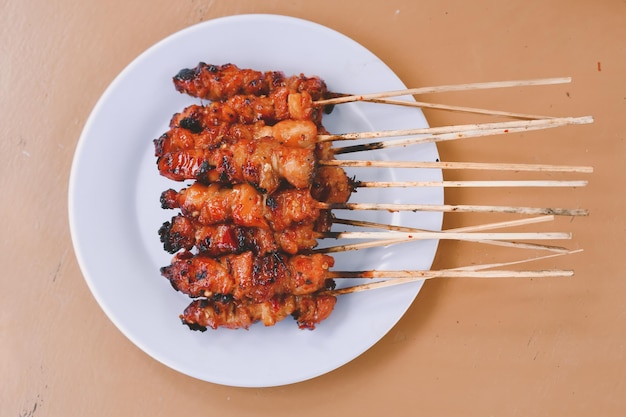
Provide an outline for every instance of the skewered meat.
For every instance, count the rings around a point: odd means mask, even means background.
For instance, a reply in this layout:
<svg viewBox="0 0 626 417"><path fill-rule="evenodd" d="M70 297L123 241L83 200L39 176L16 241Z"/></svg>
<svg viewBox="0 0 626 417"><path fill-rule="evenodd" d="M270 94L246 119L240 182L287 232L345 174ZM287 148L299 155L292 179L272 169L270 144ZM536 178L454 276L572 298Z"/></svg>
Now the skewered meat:
<svg viewBox="0 0 626 417"><path fill-rule="evenodd" d="M334 265L334 258L321 254L289 256L277 253L257 257L251 252L214 257L201 254L195 255L189 252L182 252L175 255L170 265L161 268L161 274L168 279L175 289L192 297L210 297L215 294L231 295L238 300L248 299L258 302L266 301L278 294L288 294L299 295L308 294L334 286L333 281L326 278L327 270Z"/></svg>
<svg viewBox="0 0 626 417"><path fill-rule="evenodd" d="M293 92L283 86L276 89L266 96L242 95L237 95L230 97L224 102L212 102L205 105L190 105L181 112L174 115L171 121L171 125L181 126L186 124L194 129L224 123L251 123L263 121L271 125L283 120L309 120L321 123L321 114L320 109L314 106L311 96L306 92Z"/></svg>
<svg viewBox="0 0 626 417"><path fill-rule="evenodd" d="M316 161L313 149L287 146L281 145L271 138L264 138L256 140L240 140L232 142L224 141L217 147L206 149L195 149L170 152L157 159L157 164L160 174L175 181L196 180L206 183L219 182L223 184L249 183L260 189L271 193L277 189L284 180L296 188L304 188L308 187L315 173Z"/></svg>
<svg viewBox="0 0 626 417"><path fill-rule="evenodd" d="M294 254L314 248L317 244L316 236L318 235L314 228L314 223L292 225L278 233L265 228L261 228L238 226L231 223L212 225L204 225L188 217L181 215L173 216L172 221L165 222L159 230L159 234L165 250L170 253L174 253L182 249L187 250L197 249L198 251L211 256L220 256L231 253L236 254L251 250L257 256L279 251L289 254Z"/></svg>
<svg viewBox="0 0 626 417"><path fill-rule="evenodd" d="M240 69L235 64L213 65L201 62L193 69L186 68L179 71L173 78L174 85L177 91L195 97L213 101L222 101L234 95L266 95L279 87L286 87L290 90L298 92L306 91L316 100L327 97L328 93L326 85L319 77L307 77L303 75L286 77L283 72L273 71L262 72L249 69Z"/></svg>
<svg viewBox="0 0 626 417"><path fill-rule="evenodd" d="M269 195L264 195L248 184L239 184L229 188L216 184L204 185L196 182L192 185L177 192L171 189L162 193L161 202L164 209L180 209L182 214L197 221L202 224L207 225L229 222L241 226L269 228L280 233L294 223L313 222L319 217L320 211L317 207L317 201L312 198L308 189L285 189Z"/></svg>
<svg viewBox="0 0 626 417"><path fill-rule="evenodd" d="M175 254L170 265L161 268L161 273L176 290L196 298L180 317L193 330L205 330L209 327L246 328L258 320L269 326L291 315L296 319L299 327L311 329L331 314L336 301L335 297L324 291L335 287L329 270L334 264L334 258L322 254L302 255L315 246L321 233L330 231L333 220L331 210L320 210L320 204L345 203L354 189L353 183L340 167L317 167L317 160L334 158L331 144L318 142L318 134L326 132L322 124L322 114L333 109L317 106L314 101L338 95L329 93L323 79L301 75L289 77L280 72L263 72L240 69L231 64L217 66L200 63L195 69L182 69L173 79L177 91L212 102L204 105L192 105L171 117L169 130L153 142L159 171L163 176L176 181L194 180L193 184L179 191L171 189L161 193L161 204L164 209L180 209L180 213L161 226L159 234L165 250Z"/></svg>
<svg viewBox="0 0 626 417"><path fill-rule="evenodd" d="M180 317L183 323L193 330L206 331L208 327L214 329L221 327L233 329L241 328L248 329L254 322L261 322L266 326L271 326L291 315L297 322L299 328L312 330L322 321L330 316L336 303L336 297L329 294L319 293L298 296L287 294L277 295L266 301L259 303L237 300L219 295L210 299L195 300L188 306Z"/></svg>
<svg viewBox="0 0 626 417"><path fill-rule="evenodd" d="M316 174L311 184L311 194L315 200L327 203L344 203L348 201L352 192L354 191L354 181L350 179L342 168L329 166L322 166L317 169Z"/></svg>
<svg viewBox="0 0 626 417"><path fill-rule="evenodd" d="M269 225L265 217L265 208L263 195L251 186L247 184L240 184L228 189L217 184L213 184L206 186L196 182L188 188L183 189L178 192L172 189L164 191L161 196L162 208L167 209L180 208L183 214L198 221L202 224L209 225L232 221L236 224L244 226L269 228Z"/></svg>
<svg viewBox="0 0 626 417"><path fill-rule="evenodd" d="M172 126L170 130L154 140L155 152L155 157L161 157L168 153L194 149L205 150L220 146L223 142L232 143L242 140L260 139L266 137L272 137L279 145L292 146L303 148L315 148L317 137L317 127L313 122L305 120L283 120L272 126L268 125L261 121L250 124L232 123L223 122L217 125L205 126L198 126L183 119L184 123Z"/></svg>

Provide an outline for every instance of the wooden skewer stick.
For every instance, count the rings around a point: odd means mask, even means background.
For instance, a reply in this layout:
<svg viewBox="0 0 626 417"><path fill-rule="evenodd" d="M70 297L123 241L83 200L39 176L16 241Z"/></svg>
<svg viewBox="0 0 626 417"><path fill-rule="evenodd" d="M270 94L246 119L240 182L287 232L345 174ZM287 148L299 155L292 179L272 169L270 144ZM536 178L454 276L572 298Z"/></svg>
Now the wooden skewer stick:
<svg viewBox="0 0 626 417"><path fill-rule="evenodd" d="M369 283L359 284L353 286L327 291L330 293L336 295L346 294L359 292L367 290L382 288L392 286L399 285L411 282L421 281L423 278L414 278L416 279L402 280L397 280L391 279ZM466 270L471 271L477 271L497 267L509 266L524 263L551 258L556 256L560 256L582 252L582 249L556 254L550 255L503 263L492 264L476 265L451 269L453 270L462 271Z"/></svg>
<svg viewBox="0 0 626 417"><path fill-rule="evenodd" d="M513 227L548 221L552 221L555 217L550 215L510 221L492 223L481 225L450 229L441 232L474 232L509 227ZM412 239L381 239L370 241L339 245L316 249L311 252L315 253L334 253L378 247L404 243ZM492 240L480 240L475 242L477 243L523 249L540 250L548 251L558 253L567 253L571 251L567 248L549 245L544 245L533 243L515 242ZM345 219L335 219L335 223L355 226L393 230L410 233L423 231L425 230L364 221Z"/></svg>
<svg viewBox="0 0 626 417"><path fill-rule="evenodd" d="M367 99L362 101L364 101L382 104L394 105L408 107L425 108L449 111L461 112L485 115L494 116L514 118L525 120L547 119L553 117L549 116L534 115L514 112L501 111L469 107L431 103L420 101L411 101L387 99Z"/></svg>
<svg viewBox="0 0 626 417"><path fill-rule="evenodd" d="M382 210L394 212L395 211L418 211L455 212L459 213L468 212L497 213L504 213L534 215L588 216L588 211L584 209L550 208L521 207L511 206L466 205L440 205L418 204L397 204L375 203L317 203L316 206L321 209L334 210Z"/></svg>
<svg viewBox="0 0 626 417"><path fill-rule="evenodd" d="M438 232L434 231L412 232L408 233L395 231L387 232L327 232L319 234L318 238L349 239L382 239L386 240L391 239L424 240L434 239L445 240L465 240L469 241L492 240L556 240L571 239L571 233L557 232L528 232L516 233L512 232L508 233L502 232Z"/></svg>
<svg viewBox="0 0 626 417"><path fill-rule="evenodd" d="M317 142L365 139L373 139L402 136L421 135L457 134L459 138L480 136L481 132L485 135L489 132L509 133L510 129L535 130L568 125L593 123L593 116L584 116L580 117L569 117L553 118L534 120L519 120L502 122L448 126L406 129L360 132L337 134L318 135Z"/></svg>
<svg viewBox="0 0 626 417"><path fill-rule="evenodd" d="M480 241L476 241L476 243L487 244L498 246L514 248L519 249L538 250L551 252L556 253L566 253L571 251L567 248L559 246L547 245L542 245L533 243L517 242L508 241L486 240L482 240Z"/></svg>
<svg viewBox="0 0 626 417"><path fill-rule="evenodd" d="M469 91L473 90L532 86L571 83L571 77L559 77L557 78L550 78L526 80L491 82L473 83L427 87L423 87L400 90L367 94L346 96L323 100L316 101L315 104L321 106L373 99L411 95L460 91Z"/></svg>
<svg viewBox="0 0 626 417"><path fill-rule="evenodd" d="M570 250L566 252L555 254L541 256L525 259L513 261L478 265L473 265L462 267L453 268L453 270L462 271L475 271L488 269L495 268L499 268L516 265L533 261L543 260L565 255L574 254L578 253L583 252L583 249L577 249L575 250Z"/></svg>
<svg viewBox="0 0 626 417"><path fill-rule="evenodd" d="M491 223L448 229L448 231L455 232L471 232L478 231L493 230L510 227L516 227L533 224L553 221L555 217L551 215L547 215L529 218ZM392 230L409 233L412 232L422 232L427 230L401 226L392 225L361 220L350 219L334 218L333 223L378 229Z"/></svg>
<svg viewBox="0 0 626 417"><path fill-rule="evenodd" d="M582 187L587 185L589 181L583 180L496 180L492 181L397 181L393 182L371 181L354 181L354 187L359 188L381 188L404 187L435 187L458 188L477 187L475 188L492 187Z"/></svg>
<svg viewBox="0 0 626 417"><path fill-rule="evenodd" d="M392 161L331 159L329 160L319 160L317 164L327 166L357 167L370 168L412 168L435 169L472 170L484 170L538 172L557 172L580 173L593 173L593 167L583 166L572 166L541 164L488 163L462 162L437 162L415 161Z"/></svg>
<svg viewBox="0 0 626 417"><path fill-rule="evenodd" d="M412 239L389 239L387 240L382 239L349 244L332 246L323 248L314 249L311 253L334 253L365 249L369 248L389 246L408 242ZM560 254L570 252L570 250L564 247L531 243L516 242L492 240L477 240L476 243L515 248L520 249L536 250L547 251Z"/></svg>
<svg viewBox="0 0 626 417"><path fill-rule="evenodd" d="M378 141L354 145L343 146L332 148L335 155L392 148L396 147L409 146L428 143L436 143L455 140L510 134L514 133L527 132L533 130L545 129L547 127L541 126L529 128L519 128L479 130L466 131L462 133L451 133L435 134L392 140ZM549 127L557 127L557 125L553 125Z"/></svg>
<svg viewBox="0 0 626 417"><path fill-rule="evenodd" d="M476 271L454 270L451 269L447 270L397 270L399 271L387 270L351 271L327 271L327 277L334 279L348 278L353 279L359 278L372 279L416 280L439 278L529 278L552 277L566 277L573 276L574 272L570 270L529 270L525 271L513 270L498 270Z"/></svg>
<svg viewBox="0 0 626 417"><path fill-rule="evenodd" d="M363 242L340 245L337 245L328 247L313 249L310 253L335 253L359 250L377 247L383 247L398 244L404 243L410 240L406 239L390 239L386 240L382 239Z"/></svg>
<svg viewBox="0 0 626 417"><path fill-rule="evenodd" d="M484 129L470 130L459 133L458 132L437 134L421 135L421 136L398 139L372 142L338 147L332 148L335 155L375 150L386 149L405 146L410 146L427 143L436 143L455 140L502 135L506 135L558 127L566 125L568 123L560 123L547 126L545 125L538 125L522 127L513 127L505 129L500 128L496 129Z"/></svg>

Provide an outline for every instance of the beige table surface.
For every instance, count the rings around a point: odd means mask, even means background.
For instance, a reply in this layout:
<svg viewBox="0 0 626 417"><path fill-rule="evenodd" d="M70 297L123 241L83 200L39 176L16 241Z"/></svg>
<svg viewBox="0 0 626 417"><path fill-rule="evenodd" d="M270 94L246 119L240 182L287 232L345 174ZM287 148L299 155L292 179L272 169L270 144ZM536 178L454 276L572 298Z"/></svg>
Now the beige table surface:
<svg viewBox="0 0 626 417"><path fill-rule="evenodd" d="M0 416L142 416L261 415L284 416L340 415L571 416L623 416L626 412L626 279L624 272L624 176L626 125L626 2L620 0L398 1L129 1L111 0L94 2L1 0L0 5L0 82L1 102L0 181L3 198L0 214L2 220L0 302ZM116 75L139 54L159 40L190 25L217 17L245 13L276 13L313 20L348 35L381 57L410 86L561 76L573 76L571 85L424 97L453 104L562 116L594 115L595 124L528 134L504 143L499 138L450 142L439 147L443 161L477 161L589 165L595 168L586 188L558 190L488 190L460 189L445 192L449 204L508 204L589 208L590 217L559 218L546 229L571 231L575 236L565 245L585 252L537 264L535 268L573 268L574 278L503 280L443 280L427 282L407 313L386 337L359 358L326 375L294 385L262 389L234 388L199 381L163 366L134 346L107 318L86 286L74 255L68 225L68 179L75 146L93 105ZM527 256L522 252L475 244L442 242L433 267L437 269ZM444 216L444 227L464 226L487 220L485 216L452 214ZM467 116L426 110L431 126L470 120ZM446 173L447 179L476 179L468 172Z"/></svg>

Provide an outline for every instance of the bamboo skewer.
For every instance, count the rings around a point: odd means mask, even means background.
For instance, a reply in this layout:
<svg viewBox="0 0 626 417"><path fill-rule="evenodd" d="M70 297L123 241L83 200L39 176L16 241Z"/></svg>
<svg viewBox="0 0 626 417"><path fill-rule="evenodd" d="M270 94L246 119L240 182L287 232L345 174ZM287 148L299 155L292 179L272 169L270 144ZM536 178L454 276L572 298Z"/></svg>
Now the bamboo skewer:
<svg viewBox="0 0 626 417"><path fill-rule="evenodd" d="M548 128L545 126L535 126L531 127L514 127L507 129L481 129L465 131L461 133L457 132L437 134L425 135L416 137L372 142L362 144L337 147L333 148L333 152L335 155L392 148L396 147L409 146L428 143L436 143L455 140L501 135L525 132ZM563 125L551 125L550 128L558 127Z"/></svg>
<svg viewBox="0 0 626 417"><path fill-rule="evenodd" d="M412 239L381 239L371 241L340 245L323 248L314 249L311 253L334 253L351 251L377 247L382 247L409 242ZM521 249L548 251L555 253L567 253L571 250L563 247L530 243L506 241L492 240L476 240L475 243L486 244Z"/></svg>
<svg viewBox="0 0 626 417"><path fill-rule="evenodd" d="M447 240L466 240L470 241L489 240L556 240L571 239L571 233L555 232L525 232L520 233L490 232L438 232L434 231L410 232L411 233L394 231L388 232L330 232L320 233L319 238L350 239L382 239L386 240L391 239L422 240L432 239Z"/></svg>
<svg viewBox="0 0 626 417"><path fill-rule="evenodd" d="M373 181L354 181L354 187L359 188L385 188L400 187L404 188L411 187L439 187L452 188L481 187L582 187L587 185L589 181L583 180L513 180L509 181L505 180L494 180L492 181L397 181L393 182Z"/></svg>
<svg viewBox="0 0 626 417"><path fill-rule="evenodd" d="M531 218L472 226L450 229L442 231L442 233L453 232L475 232L494 229L519 226L548 221L552 221L555 216L541 216ZM381 239L371 241L332 246L313 250L312 253L333 253L364 249L376 247L387 246L403 243L410 241L412 239ZM487 244L522 249L540 250L558 253L566 253L571 250L562 247L532 243L514 242L494 240L477 240L476 243ZM335 219L334 223L357 226L399 231L408 233L415 232L423 232L424 230L406 227L363 221L344 219Z"/></svg>
<svg viewBox="0 0 626 417"><path fill-rule="evenodd" d="M312 253L333 253L377 247L386 246L414 241L430 239L465 241L520 249L539 250L561 253L569 252L569 249L563 247L520 242L517 240L546 240L571 239L571 234L567 233L489 233L467 233L439 232L439 236L431 232L426 232L415 234L405 233L407 234L397 233L400 237L387 238L385 233L378 234L369 232L333 232L321 235L320 238L373 239L369 241L335 246L313 250Z"/></svg>
<svg viewBox="0 0 626 417"><path fill-rule="evenodd" d="M557 254L546 255L519 260L489 264L473 265L462 267L453 268L453 270L462 271L475 271L488 269L506 267L534 261L544 260L561 256L566 255L574 254L583 252L583 249L578 249L574 250L569 250L569 251Z"/></svg>
<svg viewBox="0 0 626 417"><path fill-rule="evenodd" d="M411 101L387 99L367 99L363 101L381 104L387 104L408 107L425 108L449 111L453 111L477 114L493 116L507 117L525 120L545 119L554 118L550 116L533 115L522 113L484 109L470 107L450 105L431 103L420 101Z"/></svg>
<svg viewBox="0 0 626 417"><path fill-rule="evenodd" d="M352 251L365 249L379 247L384 247L404 243L408 241L407 239L381 239L364 242L354 243L341 245L337 245L323 248L312 249L311 253L322 253L326 254Z"/></svg>
<svg viewBox="0 0 626 417"><path fill-rule="evenodd" d="M351 271L327 271L327 277L333 279L348 278L383 279L406 280L416 280L440 278L531 278L554 277L566 277L573 276L573 271L569 270L498 270L476 271L454 270L451 269L447 270L397 270L399 271L387 270Z"/></svg>
<svg viewBox="0 0 626 417"><path fill-rule="evenodd" d="M569 249L564 247L558 246L548 245L544 245L532 243L520 242L505 241L489 240L480 240L475 243L488 244L496 246L508 247L518 249L537 250L550 252L557 253L566 253L570 251Z"/></svg>
<svg viewBox="0 0 626 417"><path fill-rule="evenodd" d="M375 150L386 149L397 147L411 146L428 143L438 143L448 141L473 138L478 137L484 137L524 132L542 129L546 127L537 127L533 128L521 128L499 129L480 130L466 131L462 133L453 132L449 133L425 135L414 137L365 143L355 145L339 146L333 148L333 154L336 155Z"/></svg>
<svg viewBox="0 0 626 417"><path fill-rule="evenodd" d="M492 230L510 227L516 227L520 226L553 221L555 217L550 215L538 216L537 217L506 221L469 226L451 229L448 231L461 232L468 232ZM387 224L360 220L333 218L333 223L378 229L393 230L403 232L421 232L426 230L402 226L391 225Z"/></svg>
<svg viewBox="0 0 626 417"><path fill-rule="evenodd" d="M330 99L316 101L315 104L321 106L374 99L412 95L460 91L469 91L483 89L505 88L518 87L548 85L571 83L571 77L557 77L555 78L548 78L528 80L519 80L492 82L472 83L415 88L368 94L343 96Z"/></svg>
<svg viewBox="0 0 626 417"><path fill-rule="evenodd" d="M459 137L473 137L487 134L489 132L509 133L512 129L533 130L576 124L588 124L593 122L592 116L583 116L581 117L571 117L551 118L535 120L510 121L502 122L448 126L406 129L360 132L339 134L318 135L317 140L318 142L384 138L391 137L415 135L426 135L455 134Z"/></svg>
<svg viewBox="0 0 626 417"><path fill-rule="evenodd" d="M334 210L382 210L394 212L395 211L426 211L466 213L468 212L487 213L504 213L515 214L538 215L580 216L587 216L589 212L585 209L549 208L506 206L482 205L461 205L409 204L364 203L318 203L317 207L321 209Z"/></svg>
<svg viewBox="0 0 626 417"><path fill-rule="evenodd" d="M429 278L416 277L411 279L389 279L370 283L360 284L348 287L327 291L334 295L346 294L404 284L407 283L420 281L425 279L438 278L433 276ZM510 262L468 266L448 270L448 271L471 272L475 272L492 268L503 267L540 260L571 254L582 252L582 249L562 253L514 261ZM535 276L530 278L543 277L566 276L574 275L572 271L563 271L564 275L556 275L553 270L551 274L544 274L544 271L535 271ZM464 278L494 278L494 276L489 277L473 276L467 276ZM512 275L508 278L520 278L521 276L516 276Z"/></svg>
<svg viewBox="0 0 626 417"><path fill-rule="evenodd" d="M594 168L586 166L574 166L539 164L492 163L460 162L440 162L418 161L389 161L367 160L353 160L331 159L329 160L319 160L317 164L325 166L360 167L367 168L371 167L376 168L412 168L435 169L472 170L482 170L486 171L490 170L507 171L544 172L586 173L592 173Z"/></svg>

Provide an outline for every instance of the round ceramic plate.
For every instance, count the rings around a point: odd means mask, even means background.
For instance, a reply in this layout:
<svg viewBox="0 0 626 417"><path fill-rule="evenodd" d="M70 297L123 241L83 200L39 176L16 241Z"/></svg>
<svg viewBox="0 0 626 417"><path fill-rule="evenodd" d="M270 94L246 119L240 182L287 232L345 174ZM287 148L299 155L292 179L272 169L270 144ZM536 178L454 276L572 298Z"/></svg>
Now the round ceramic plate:
<svg viewBox="0 0 626 417"><path fill-rule="evenodd" d="M171 79L180 69L197 65L200 61L216 64L233 63L242 68L283 71L286 75L303 73L323 77L331 91L356 94L405 88L396 75L376 56L346 36L312 22L276 15L241 15L208 21L178 32L148 49L119 74L97 103L78 142L71 173L69 192L70 227L76 255L88 286L105 313L130 340L153 358L184 374L215 383L234 386L261 387L290 384L325 374L356 358L383 337L404 314L420 290L421 282L340 296L332 315L313 330L300 330L291 317L270 328L258 323L247 330L218 329L204 332L192 331L178 319L190 300L173 289L158 269L169 264L172 256L164 251L156 230L176 213L160 208L159 195L168 188L180 189L185 186L158 175L152 141L166 131L172 115L198 100L176 92ZM340 105L324 118L324 126L333 133L423 127L428 125L419 109L354 102ZM336 270L430 269L437 247L437 241L424 241L336 254ZM443 203L443 189L429 187L421 189L360 189L350 201L397 203ZM336 216L406 225L440 231L442 213L394 213L378 211L336 212ZM349 159L387 159L435 161L438 157L435 144L349 154ZM358 168L348 173L362 180L441 180L441 171ZM359 280L339 280L338 286L355 285Z"/></svg>

